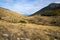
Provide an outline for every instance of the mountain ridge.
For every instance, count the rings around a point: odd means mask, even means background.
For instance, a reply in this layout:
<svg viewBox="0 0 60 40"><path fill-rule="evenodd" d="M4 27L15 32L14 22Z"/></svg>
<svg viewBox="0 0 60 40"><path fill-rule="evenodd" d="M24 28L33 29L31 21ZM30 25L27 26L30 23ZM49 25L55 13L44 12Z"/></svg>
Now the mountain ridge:
<svg viewBox="0 0 60 40"><path fill-rule="evenodd" d="M38 11L30 16L32 16L36 14L36 15L42 15L42 16L46 15L46 16L49 16L50 15L50 16L55 16L55 15L58 16L59 15L60 16L60 14L59 14L60 13L59 10L60 10L60 3L52 3ZM54 13L57 10L57 12L59 12L58 14L57 13ZM50 13L50 12L52 12ZM51 13L53 13L51 14ZM49 11L49 12L48 12ZM49 13L49 14L48 13ZM56 14L57 14L57 15Z"/></svg>

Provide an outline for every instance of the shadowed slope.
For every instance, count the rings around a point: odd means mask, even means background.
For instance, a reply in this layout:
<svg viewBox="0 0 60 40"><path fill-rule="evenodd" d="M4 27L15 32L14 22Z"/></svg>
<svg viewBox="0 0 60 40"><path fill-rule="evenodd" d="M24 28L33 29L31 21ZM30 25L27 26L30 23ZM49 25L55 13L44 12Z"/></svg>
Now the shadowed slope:
<svg viewBox="0 0 60 40"><path fill-rule="evenodd" d="M43 8L37 12L31 15L31 16L36 15L48 16L60 16L60 3L52 3L50 4L46 7Z"/></svg>

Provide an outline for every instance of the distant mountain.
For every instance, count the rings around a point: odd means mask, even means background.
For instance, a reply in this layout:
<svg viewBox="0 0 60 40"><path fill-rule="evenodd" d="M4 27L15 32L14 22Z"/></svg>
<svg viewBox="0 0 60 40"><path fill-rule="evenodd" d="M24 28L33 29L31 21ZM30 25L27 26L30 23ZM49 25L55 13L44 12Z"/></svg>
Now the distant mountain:
<svg viewBox="0 0 60 40"><path fill-rule="evenodd" d="M60 18L60 3L52 3L42 9L31 15L30 16L29 20L30 18L29 22L41 25L41 24L44 25L51 25L60 26L60 20L59 22Z"/></svg>
<svg viewBox="0 0 60 40"><path fill-rule="evenodd" d="M48 16L60 16L60 3L52 3L42 9L31 15L32 16L33 15L37 15Z"/></svg>

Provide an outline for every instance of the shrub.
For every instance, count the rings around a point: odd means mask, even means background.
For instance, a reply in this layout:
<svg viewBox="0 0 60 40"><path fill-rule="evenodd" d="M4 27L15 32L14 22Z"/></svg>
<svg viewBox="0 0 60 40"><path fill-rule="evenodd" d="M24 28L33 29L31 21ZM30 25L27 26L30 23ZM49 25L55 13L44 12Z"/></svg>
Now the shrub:
<svg viewBox="0 0 60 40"><path fill-rule="evenodd" d="M19 23L26 23L26 21L22 20L20 20Z"/></svg>
<svg viewBox="0 0 60 40"><path fill-rule="evenodd" d="M54 17L54 18L51 22L51 24L58 26L60 26L60 16L58 17Z"/></svg>

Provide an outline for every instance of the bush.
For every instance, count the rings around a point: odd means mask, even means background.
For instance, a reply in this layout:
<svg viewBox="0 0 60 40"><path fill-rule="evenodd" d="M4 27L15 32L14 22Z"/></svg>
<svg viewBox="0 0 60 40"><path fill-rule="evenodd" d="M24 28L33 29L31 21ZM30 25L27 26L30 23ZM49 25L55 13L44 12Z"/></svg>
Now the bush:
<svg viewBox="0 0 60 40"><path fill-rule="evenodd" d="M51 24L58 26L60 26L60 16L58 17L54 17L54 18L51 22Z"/></svg>
<svg viewBox="0 0 60 40"><path fill-rule="evenodd" d="M20 20L19 23L26 23L26 21L22 20Z"/></svg>

